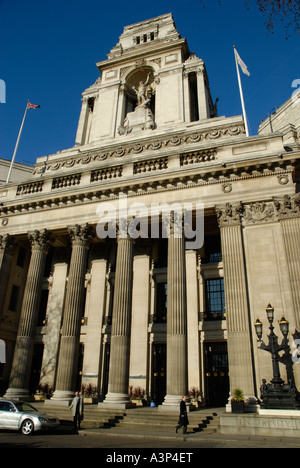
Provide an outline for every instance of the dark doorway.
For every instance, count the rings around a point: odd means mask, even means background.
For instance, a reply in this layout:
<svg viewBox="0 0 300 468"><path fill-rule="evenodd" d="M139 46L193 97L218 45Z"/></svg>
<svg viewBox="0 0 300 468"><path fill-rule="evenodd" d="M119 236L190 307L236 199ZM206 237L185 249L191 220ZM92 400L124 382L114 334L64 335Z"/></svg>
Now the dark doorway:
<svg viewBox="0 0 300 468"><path fill-rule="evenodd" d="M205 345L205 376L206 398L206 405L212 407L224 407L227 403L229 395L229 372L228 363L227 342L207 342Z"/></svg>
<svg viewBox="0 0 300 468"><path fill-rule="evenodd" d="M166 392L166 343L154 343L152 347L152 369L151 400L155 402L156 405L159 405L163 403Z"/></svg>
<svg viewBox="0 0 300 468"><path fill-rule="evenodd" d="M78 362L76 378L76 384L75 391L79 391L81 390L82 374L83 365L84 351L84 344L80 343L79 348Z"/></svg>

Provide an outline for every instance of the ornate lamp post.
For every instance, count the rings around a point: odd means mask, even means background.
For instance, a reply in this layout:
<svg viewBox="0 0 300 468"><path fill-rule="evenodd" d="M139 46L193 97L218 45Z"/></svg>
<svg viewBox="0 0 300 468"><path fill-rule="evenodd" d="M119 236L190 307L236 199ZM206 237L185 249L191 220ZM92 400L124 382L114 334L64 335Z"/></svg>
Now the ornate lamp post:
<svg viewBox="0 0 300 468"><path fill-rule="evenodd" d="M299 393L291 383L285 384L280 375L279 364L279 353L280 351L289 349L288 341L289 323L283 316L279 322L280 330L283 335L283 339L281 344L278 343L278 337L275 335L273 323L274 319L274 309L270 304L265 308L270 326L269 327L270 333L268 336L268 344L266 345L262 340L263 326L261 321L258 318L254 324L258 340L260 344L259 349L262 349L270 353L272 357L273 377L270 384L266 384L264 379L261 388L261 407L265 409L300 409Z"/></svg>

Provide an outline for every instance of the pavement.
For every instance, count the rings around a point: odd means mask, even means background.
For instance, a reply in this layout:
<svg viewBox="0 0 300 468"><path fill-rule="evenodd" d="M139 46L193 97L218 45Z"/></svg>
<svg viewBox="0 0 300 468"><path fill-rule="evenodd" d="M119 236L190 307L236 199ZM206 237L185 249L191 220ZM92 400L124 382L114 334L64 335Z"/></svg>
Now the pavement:
<svg viewBox="0 0 300 468"><path fill-rule="evenodd" d="M141 446L146 443L153 442L153 445L157 447L160 443L164 445L168 444L174 447L174 444L183 447L187 444L188 446L201 447L205 446L219 448L231 447L246 448L300 448L300 438L282 437L253 436L215 433L195 433L187 431L187 435L173 433L164 431L165 432L158 431L154 434L153 432L147 432L147 428L137 431L129 431L106 428L100 428L98 429L82 429L77 433L82 436L97 437L110 439L116 439L119 443L123 443L126 448L132 439L136 443L140 442Z"/></svg>

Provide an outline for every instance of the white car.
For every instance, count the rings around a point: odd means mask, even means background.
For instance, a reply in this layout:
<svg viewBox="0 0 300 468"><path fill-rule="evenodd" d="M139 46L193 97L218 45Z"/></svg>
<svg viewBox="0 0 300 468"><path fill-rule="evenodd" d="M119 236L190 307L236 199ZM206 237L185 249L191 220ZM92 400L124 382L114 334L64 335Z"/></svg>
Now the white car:
<svg viewBox="0 0 300 468"><path fill-rule="evenodd" d="M25 435L29 435L36 431L53 428L56 428L60 423L56 417L41 413L38 410L28 403L23 401L16 401L0 399L0 429L7 429L20 430Z"/></svg>

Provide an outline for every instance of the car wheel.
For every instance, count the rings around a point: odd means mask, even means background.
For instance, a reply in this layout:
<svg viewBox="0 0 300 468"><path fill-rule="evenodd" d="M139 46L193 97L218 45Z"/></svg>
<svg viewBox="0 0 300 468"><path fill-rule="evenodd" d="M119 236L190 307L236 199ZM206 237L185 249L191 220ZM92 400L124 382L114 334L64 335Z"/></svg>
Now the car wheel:
<svg viewBox="0 0 300 468"><path fill-rule="evenodd" d="M29 419L25 419L27 420L24 420L21 426L21 430L22 434L27 435L28 435L32 434L34 430L34 426L33 422Z"/></svg>

